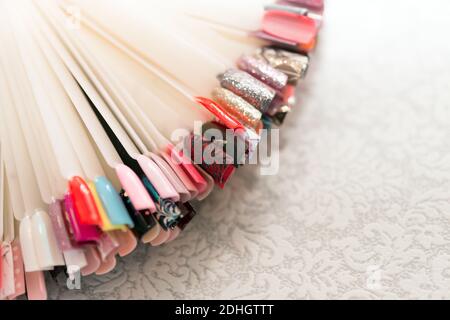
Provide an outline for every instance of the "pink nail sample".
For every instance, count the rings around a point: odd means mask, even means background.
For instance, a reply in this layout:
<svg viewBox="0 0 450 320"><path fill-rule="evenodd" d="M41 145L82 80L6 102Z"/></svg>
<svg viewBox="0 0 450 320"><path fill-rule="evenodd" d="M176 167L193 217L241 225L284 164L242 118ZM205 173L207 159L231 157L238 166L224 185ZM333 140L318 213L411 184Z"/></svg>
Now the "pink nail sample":
<svg viewBox="0 0 450 320"><path fill-rule="evenodd" d="M103 261L107 260L110 256L114 256L116 253L120 245L116 239L112 237L107 233L103 233L100 238L97 244L97 249L100 255L100 257Z"/></svg>
<svg viewBox="0 0 450 320"><path fill-rule="evenodd" d="M180 235L181 231L182 230L177 227L171 231L171 235L170 236L166 241L165 243L169 243L173 241Z"/></svg>
<svg viewBox="0 0 450 320"><path fill-rule="evenodd" d="M112 271L115 267L117 263L117 260L115 256L111 256L102 262L102 263L95 273L97 275L103 275L108 273Z"/></svg>
<svg viewBox="0 0 450 320"><path fill-rule="evenodd" d="M123 188L131 200L135 209L139 211L142 210L150 210L152 213L156 212L156 207L150 196L139 178L136 173L126 166L121 164L116 167L116 172L119 179Z"/></svg>
<svg viewBox="0 0 450 320"><path fill-rule="evenodd" d="M272 36L295 43L301 51L304 51L308 52L314 48L317 34L316 22L311 18L290 12L274 10L270 10L265 13L262 24L262 31Z"/></svg>
<svg viewBox="0 0 450 320"><path fill-rule="evenodd" d="M97 227L89 225L85 225L81 224L79 219L78 214L73 202L71 195L69 193L65 195L64 202L65 212L70 222L72 232L76 242L81 244L88 243L92 243L97 241L100 237L100 231Z"/></svg>
<svg viewBox="0 0 450 320"><path fill-rule="evenodd" d="M175 189L179 196L180 197L178 201L187 202L190 198L190 194L182 182L175 173L168 163L159 156L152 153L151 157L153 161L157 164L160 169L164 174L167 178L168 180Z"/></svg>
<svg viewBox="0 0 450 320"><path fill-rule="evenodd" d="M92 274L96 272L99 268L102 262L100 257L99 254L94 246L86 246L85 250L85 254L87 262L87 266L81 269L81 273L83 276L87 276Z"/></svg>
<svg viewBox="0 0 450 320"><path fill-rule="evenodd" d="M114 235L118 241L119 241L120 245L118 249L118 252L121 257L124 257L128 255L132 252L133 252L137 245L137 239L129 229L125 231L118 230L113 232Z"/></svg>
<svg viewBox="0 0 450 320"><path fill-rule="evenodd" d="M151 241L151 245L154 246L159 246L166 242L170 237L171 235L171 231L169 230L161 230L159 234L155 239Z"/></svg>
<svg viewBox="0 0 450 320"><path fill-rule="evenodd" d="M196 198L198 194L198 190L195 185L185 172L181 167L180 165L174 162L172 158L168 154L164 153L161 153L161 157L165 160L176 174L190 194L190 199Z"/></svg>
<svg viewBox="0 0 450 320"><path fill-rule="evenodd" d="M11 244L13 256L14 272L14 278L15 290L14 294L8 297L8 299L13 300L20 296L24 295L26 291L25 282L25 276L23 260L21 250L19 239L15 239Z"/></svg>
<svg viewBox="0 0 450 320"><path fill-rule="evenodd" d="M174 188L170 183L167 178L159 168L154 161L144 156L138 156L137 161L139 162L140 166L153 186L154 186L161 198L166 199L170 199L174 201L179 201L179 195Z"/></svg>
<svg viewBox="0 0 450 320"><path fill-rule="evenodd" d="M26 288L28 300L47 300L47 292L44 274L42 271L38 271L34 272L26 272L25 276L26 282Z"/></svg>
<svg viewBox="0 0 450 320"><path fill-rule="evenodd" d="M169 155L174 159L187 174L195 184L196 187L199 193L203 193L203 192L207 186L207 183L200 173L197 170L190 159L183 155L182 151L177 151L173 145L169 145L167 150Z"/></svg>
<svg viewBox="0 0 450 320"><path fill-rule="evenodd" d="M74 249L73 248L65 222L65 219L63 213L63 204L57 200L50 204L49 209L49 214L53 227L57 240L59 247L62 251Z"/></svg>

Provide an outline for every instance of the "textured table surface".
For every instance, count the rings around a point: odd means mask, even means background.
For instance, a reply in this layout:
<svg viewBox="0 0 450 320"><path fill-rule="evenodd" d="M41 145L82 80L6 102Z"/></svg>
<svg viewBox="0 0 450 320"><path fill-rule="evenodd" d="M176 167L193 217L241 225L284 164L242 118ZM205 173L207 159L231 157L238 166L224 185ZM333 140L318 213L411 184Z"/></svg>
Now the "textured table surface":
<svg viewBox="0 0 450 320"><path fill-rule="evenodd" d="M281 131L280 173L276 176L261 177L256 168L243 168L224 191L218 191L202 205L199 215L179 239L160 248L143 247L119 262L118 268L108 276L83 278L81 291L67 291L63 281L49 281L50 298L71 299L163 299L216 298L223 299L246 298L253 299L346 298L450 298L450 39L449 1L392 1L328 0L326 21L307 81L302 84L299 105Z"/></svg>

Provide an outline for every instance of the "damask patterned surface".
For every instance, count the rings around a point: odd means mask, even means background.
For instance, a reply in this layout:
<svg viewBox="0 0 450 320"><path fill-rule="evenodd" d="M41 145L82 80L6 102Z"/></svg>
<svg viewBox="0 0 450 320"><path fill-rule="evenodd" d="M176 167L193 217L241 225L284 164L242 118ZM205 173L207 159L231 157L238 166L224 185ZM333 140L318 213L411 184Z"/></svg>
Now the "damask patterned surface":
<svg viewBox="0 0 450 320"><path fill-rule="evenodd" d="M448 39L450 6L447 1L394 1L328 0L326 21L307 81L302 84L299 105L281 131L280 173L275 176L260 176L256 167L241 168L224 191L217 191L201 205L200 213L179 239L160 248L140 247L133 255L121 260L116 271L106 276L83 278L81 291L67 291L63 280L49 281L50 299L190 299L238 299L313 299L450 298L450 43Z"/></svg>

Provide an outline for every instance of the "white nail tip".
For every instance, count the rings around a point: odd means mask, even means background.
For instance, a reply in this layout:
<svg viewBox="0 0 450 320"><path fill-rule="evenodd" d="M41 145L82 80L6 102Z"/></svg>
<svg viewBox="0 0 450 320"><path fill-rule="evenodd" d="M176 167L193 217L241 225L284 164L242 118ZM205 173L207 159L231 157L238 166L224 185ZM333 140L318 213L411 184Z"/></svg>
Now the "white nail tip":
<svg viewBox="0 0 450 320"><path fill-rule="evenodd" d="M40 270L40 268L35 249L34 245L31 218L29 217L24 217L20 224L20 241L23 258L24 262L25 270L27 272L32 272Z"/></svg>
<svg viewBox="0 0 450 320"><path fill-rule="evenodd" d="M37 257L41 268L50 268L56 266L60 266L64 265L64 261L63 256L58 246L55 234L54 233L50 218L49 218L48 214L43 211L37 211L32 217L32 223L33 237L35 245L35 250L40 253Z"/></svg>
<svg viewBox="0 0 450 320"><path fill-rule="evenodd" d="M56 238L53 230L49 216L44 211L39 211L31 216L27 216L23 218L20 224L20 240L24 263L26 272L31 272L51 269L55 266L59 266L64 265L64 260L61 252L57 244Z"/></svg>

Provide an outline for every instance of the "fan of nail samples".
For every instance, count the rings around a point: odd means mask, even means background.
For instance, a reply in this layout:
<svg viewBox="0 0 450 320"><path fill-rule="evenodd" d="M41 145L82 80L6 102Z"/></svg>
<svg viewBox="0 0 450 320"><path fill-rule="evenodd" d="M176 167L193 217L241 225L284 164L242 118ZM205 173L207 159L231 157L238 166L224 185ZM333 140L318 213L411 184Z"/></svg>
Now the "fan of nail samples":
<svg viewBox="0 0 450 320"><path fill-rule="evenodd" d="M137 0L0 0L0 158L0 299L15 299L24 295L30 300L47 299L44 273L55 275L63 273L70 277L106 274L114 269L118 258L130 254L140 242L156 247L174 241L196 215L195 204L208 196L214 187L223 188L236 171L254 155L263 129L281 126L286 116L295 105L295 89L299 80L305 77L321 25L324 6L322 0L231 0L212 3L208 0L141 1ZM244 150L232 154L224 147L231 139L243 142ZM214 146L216 163L203 159L203 150ZM223 133L225 142L209 134L210 130ZM196 152L185 152L181 145L190 147Z"/></svg>

